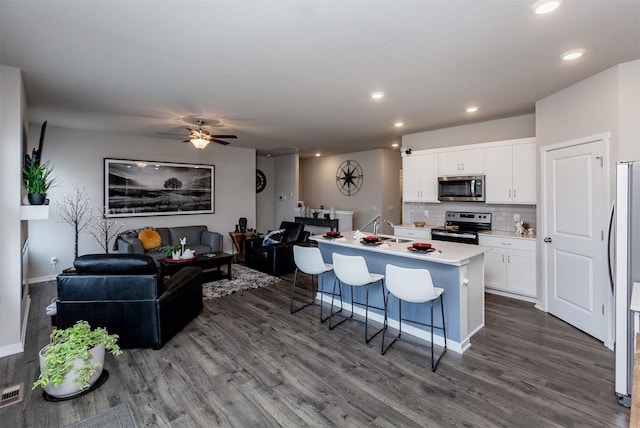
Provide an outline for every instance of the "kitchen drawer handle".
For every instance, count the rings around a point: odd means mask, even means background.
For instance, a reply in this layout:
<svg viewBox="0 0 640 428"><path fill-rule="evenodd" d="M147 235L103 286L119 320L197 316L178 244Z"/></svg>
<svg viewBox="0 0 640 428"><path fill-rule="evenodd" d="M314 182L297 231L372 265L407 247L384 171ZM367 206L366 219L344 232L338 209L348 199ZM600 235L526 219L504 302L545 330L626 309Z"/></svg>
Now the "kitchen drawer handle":
<svg viewBox="0 0 640 428"><path fill-rule="evenodd" d="M508 246L513 245L511 243L501 242L502 245L504 245Z"/></svg>

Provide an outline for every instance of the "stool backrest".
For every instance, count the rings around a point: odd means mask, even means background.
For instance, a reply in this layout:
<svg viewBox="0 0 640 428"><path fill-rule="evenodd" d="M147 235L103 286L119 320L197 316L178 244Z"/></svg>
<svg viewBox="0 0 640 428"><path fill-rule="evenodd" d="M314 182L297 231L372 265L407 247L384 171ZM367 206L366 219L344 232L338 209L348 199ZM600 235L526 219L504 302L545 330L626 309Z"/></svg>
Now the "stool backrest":
<svg viewBox="0 0 640 428"><path fill-rule="evenodd" d="M321 252L318 247L307 247L296 245L293 246L294 261L299 270L308 274L319 274L330 270L324 262Z"/></svg>
<svg viewBox="0 0 640 428"><path fill-rule="evenodd" d="M341 282L349 285L358 286L368 284L372 282L371 276L368 270L364 257L360 256L349 256L336 253L333 253L333 266L335 274Z"/></svg>
<svg viewBox="0 0 640 428"><path fill-rule="evenodd" d="M433 282L429 270L425 269L405 268L389 264L386 267L385 278L386 286L389 292L403 301L417 303L429 301L436 297Z"/></svg>

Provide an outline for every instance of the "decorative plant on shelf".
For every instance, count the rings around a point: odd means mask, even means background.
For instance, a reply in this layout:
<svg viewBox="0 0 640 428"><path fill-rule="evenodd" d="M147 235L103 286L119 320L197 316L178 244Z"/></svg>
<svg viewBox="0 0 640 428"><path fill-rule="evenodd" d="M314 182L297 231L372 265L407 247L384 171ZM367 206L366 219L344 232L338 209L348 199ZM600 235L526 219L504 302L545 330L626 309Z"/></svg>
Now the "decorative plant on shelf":
<svg viewBox="0 0 640 428"><path fill-rule="evenodd" d="M248 227L247 232L251 234L249 237L251 239L257 238L261 239L264 237L264 233L259 232L255 229L251 228L249 228Z"/></svg>
<svg viewBox="0 0 640 428"><path fill-rule="evenodd" d="M23 171L23 182L28 194L29 202L33 205L40 205L44 204L48 190L55 184L55 178L51 176L52 168L48 160L43 163L41 163L33 159L26 162Z"/></svg>
<svg viewBox="0 0 640 428"><path fill-rule="evenodd" d="M57 396L46 390L61 387L64 381L69 382L69 376L75 376L72 380L77 392L88 388L97 378L92 380L97 370L102 371L105 349L115 356L121 355L122 351L117 343L118 335L108 333L106 329L100 327L92 329L87 321L78 321L74 326L64 329L55 329L51 335L51 343L47 345L40 351L41 361L41 372L39 377L34 383L32 388L41 387L51 394ZM102 354L102 361L93 361L92 359L96 354L91 352L97 348L101 348L103 345Z"/></svg>

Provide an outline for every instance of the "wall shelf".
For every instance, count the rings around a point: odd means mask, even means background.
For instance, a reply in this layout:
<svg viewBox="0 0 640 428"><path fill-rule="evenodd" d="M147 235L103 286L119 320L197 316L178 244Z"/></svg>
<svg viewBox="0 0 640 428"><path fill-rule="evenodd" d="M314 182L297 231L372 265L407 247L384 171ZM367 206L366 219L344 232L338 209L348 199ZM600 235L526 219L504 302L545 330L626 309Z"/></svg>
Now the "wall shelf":
<svg viewBox="0 0 640 428"><path fill-rule="evenodd" d="M295 222L300 223L307 225L326 227L328 227L332 230L339 230L338 227L339 220L337 219L314 218L310 217L294 217Z"/></svg>
<svg viewBox="0 0 640 428"><path fill-rule="evenodd" d="M20 214L20 220L45 220L49 218L49 205L21 205Z"/></svg>

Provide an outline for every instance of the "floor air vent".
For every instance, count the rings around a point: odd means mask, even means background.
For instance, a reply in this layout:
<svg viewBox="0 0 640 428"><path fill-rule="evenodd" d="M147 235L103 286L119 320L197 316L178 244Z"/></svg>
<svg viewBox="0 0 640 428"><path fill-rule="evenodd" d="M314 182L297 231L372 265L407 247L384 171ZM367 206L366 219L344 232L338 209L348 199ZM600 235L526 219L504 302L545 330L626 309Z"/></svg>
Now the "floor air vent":
<svg viewBox="0 0 640 428"><path fill-rule="evenodd" d="M5 388L1 390L0 405L0 409L22 401L23 397L23 383Z"/></svg>

